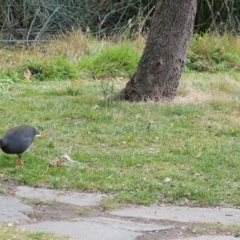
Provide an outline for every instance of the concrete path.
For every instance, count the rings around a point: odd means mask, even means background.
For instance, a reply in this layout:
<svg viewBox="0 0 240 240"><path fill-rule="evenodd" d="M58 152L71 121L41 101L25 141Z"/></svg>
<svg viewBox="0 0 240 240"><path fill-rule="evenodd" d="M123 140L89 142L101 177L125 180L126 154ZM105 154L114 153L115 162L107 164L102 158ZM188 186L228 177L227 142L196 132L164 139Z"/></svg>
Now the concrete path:
<svg viewBox="0 0 240 240"><path fill-rule="evenodd" d="M21 203L17 198L0 194L0 221L11 221L20 220L25 219L23 220L30 219L22 212L31 212L32 210L33 209L29 206Z"/></svg>
<svg viewBox="0 0 240 240"><path fill-rule="evenodd" d="M65 191L53 190L47 189L33 188L25 186L18 186L15 194L20 197L21 197L40 200L55 201L63 203L75 205L80 206L87 206L96 205L100 203L100 201L107 197L106 195L102 194L98 194L90 193L92 194L86 193L81 193Z"/></svg>
<svg viewBox="0 0 240 240"><path fill-rule="evenodd" d="M7 195L0 194L0 222L14 223L18 228L33 231L42 231L55 233L59 235L70 236L77 239L92 240L153 240L157 239L170 240L177 240L181 239L194 240L236 240L236 237L229 235L218 236L217 233L203 236L198 236L187 229L188 226L195 226L200 223L215 223L227 225L240 224L240 210L229 208L198 208L167 206L155 206L147 207L139 206L127 207L121 210L107 211L102 211L99 206L100 201L110 196L102 194L81 193L46 189L34 188L23 186L10 187L12 193ZM80 215L87 206L91 209L83 216ZM1 188L8 187L2 184Z"/></svg>
<svg viewBox="0 0 240 240"><path fill-rule="evenodd" d="M179 207L167 207L153 206L151 207L143 207L139 208L137 207L127 208L122 210L118 210L111 213L114 215L119 216L145 218L163 220L167 219L170 220L184 222L199 222L203 223L205 222L214 223L218 223L226 225L235 224L240 224L240 209L222 208L201 208Z"/></svg>
<svg viewBox="0 0 240 240"><path fill-rule="evenodd" d="M143 235L140 233L126 230L118 227L112 226L108 224L101 224L87 221L67 222L69 221L55 222L46 221L48 222L41 222L33 224L23 225L19 228L36 231L52 232L61 235L70 236L81 240L102 240L100 239L107 240L132 240L137 238L137 237Z"/></svg>

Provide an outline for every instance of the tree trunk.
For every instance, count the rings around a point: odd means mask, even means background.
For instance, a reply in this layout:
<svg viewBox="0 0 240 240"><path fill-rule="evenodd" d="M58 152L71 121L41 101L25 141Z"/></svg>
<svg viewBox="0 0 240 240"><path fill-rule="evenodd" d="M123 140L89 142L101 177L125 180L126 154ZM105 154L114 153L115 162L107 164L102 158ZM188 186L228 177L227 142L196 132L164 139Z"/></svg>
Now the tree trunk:
<svg viewBox="0 0 240 240"><path fill-rule="evenodd" d="M194 21L196 13L197 4L197 0L159 0L156 7L155 13L153 17L150 29L149 34L143 54L139 62L136 70L124 89L119 92L115 97L115 100L142 101L152 100L155 101L160 101L166 99L172 99L176 96L176 92L185 63L187 50L193 31Z"/></svg>

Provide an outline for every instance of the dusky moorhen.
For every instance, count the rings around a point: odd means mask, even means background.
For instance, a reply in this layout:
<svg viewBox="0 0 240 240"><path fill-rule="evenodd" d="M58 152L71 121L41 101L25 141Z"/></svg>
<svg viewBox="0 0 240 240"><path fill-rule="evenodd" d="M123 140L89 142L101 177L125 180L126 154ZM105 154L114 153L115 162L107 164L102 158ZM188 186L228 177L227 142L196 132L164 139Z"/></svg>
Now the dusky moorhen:
<svg viewBox="0 0 240 240"><path fill-rule="evenodd" d="M2 151L8 154L17 154L19 158L16 163L16 165L20 165L23 164L22 159L22 154L29 148L33 141L35 137L40 135L40 134L34 127L28 126L20 126L9 129L0 140L0 147Z"/></svg>

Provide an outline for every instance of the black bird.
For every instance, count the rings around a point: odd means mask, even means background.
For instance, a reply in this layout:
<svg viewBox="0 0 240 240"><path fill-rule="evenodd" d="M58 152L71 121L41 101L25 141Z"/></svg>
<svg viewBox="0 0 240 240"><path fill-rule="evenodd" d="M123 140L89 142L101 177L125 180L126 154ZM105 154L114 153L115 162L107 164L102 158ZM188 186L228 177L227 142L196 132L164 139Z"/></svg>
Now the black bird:
<svg viewBox="0 0 240 240"><path fill-rule="evenodd" d="M34 127L28 126L20 126L9 129L0 140L0 147L2 151L8 154L17 154L19 158L16 163L16 165L20 165L23 164L22 159L22 154L29 148L36 136L40 136L40 134Z"/></svg>

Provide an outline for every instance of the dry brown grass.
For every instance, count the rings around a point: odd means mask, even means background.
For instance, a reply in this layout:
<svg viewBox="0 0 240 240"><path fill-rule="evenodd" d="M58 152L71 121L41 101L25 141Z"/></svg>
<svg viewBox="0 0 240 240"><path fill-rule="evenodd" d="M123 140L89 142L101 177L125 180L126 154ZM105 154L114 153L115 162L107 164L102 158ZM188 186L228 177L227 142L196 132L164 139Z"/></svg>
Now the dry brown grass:
<svg viewBox="0 0 240 240"><path fill-rule="evenodd" d="M17 46L10 48L0 48L1 65L0 69L5 70L11 67L17 67L23 63L27 59L45 59L46 61L53 58L60 57L67 59L71 61L77 60L82 55L90 53L91 44L95 41L89 35L83 34L81 30L77 30L68 33L64 35L60 36L56 39L52 39L48 42L44 44L42 43L36 43L29 47L23 46Z"/></svg>
<svg viewBox="0 0 240 240"><path fill-rule="evenodd" d="M45 50L48 55L51 54L51 56L55 56L62 55L69 59L73 60L77 60L81 56L85 54L89 54L90 52L90 42L94 41L91 37L91 36L85 34L80 30L74 30L76 31L69 32L66 34L61 36L56 39L51 41L47 44L44 46Z"/></svg>
<svg viewBox="0 0 240 240"><path fill-rule="evenodd" d="M238 77L235 75L219 73L215 74L207 74L191 73L189 74L185 74L180 81L180 84L178 89L178 93L174 100L173 99L173 104L197 104L211 102L213 101L228 102L236 101L236 97L234 93L237 95L240 91L240 82L237 81Z"/></svg>
<svg viewBox="0 0 240 240"><path fill-rule="evenodd" d="M189 89L189 92L185 95L184 96L178 95L174 98L173 103L174 104L199 104L204 102L208 102L212 97L211 95L207 93L207 94L203 92L194 90L190 91Z"/></svg>

